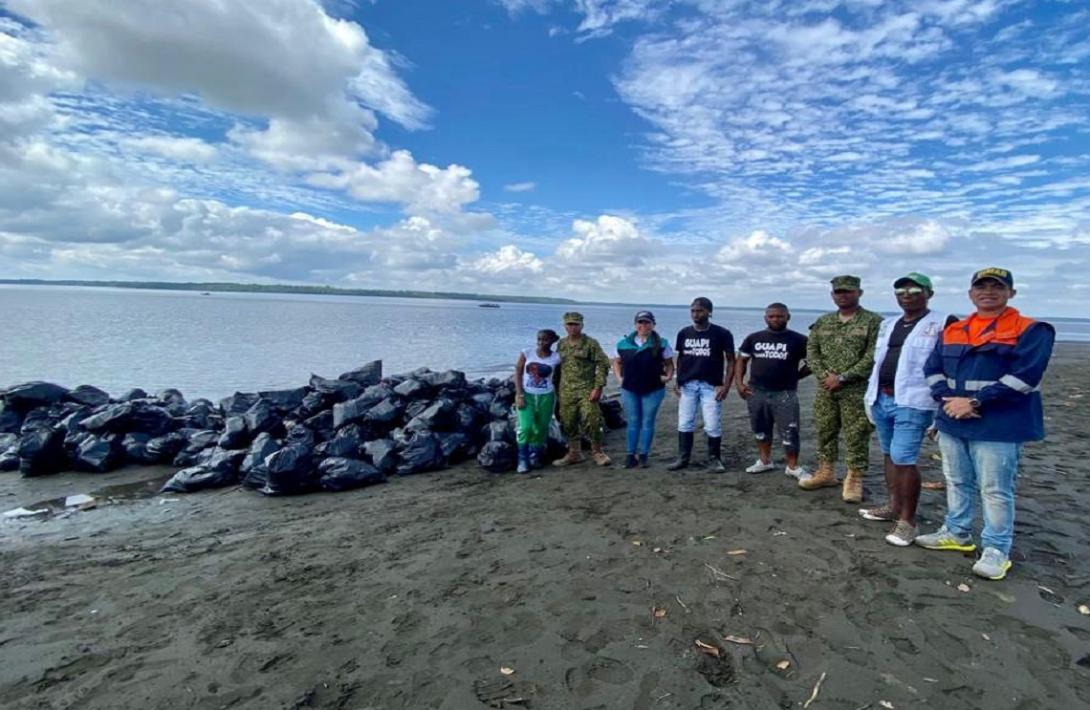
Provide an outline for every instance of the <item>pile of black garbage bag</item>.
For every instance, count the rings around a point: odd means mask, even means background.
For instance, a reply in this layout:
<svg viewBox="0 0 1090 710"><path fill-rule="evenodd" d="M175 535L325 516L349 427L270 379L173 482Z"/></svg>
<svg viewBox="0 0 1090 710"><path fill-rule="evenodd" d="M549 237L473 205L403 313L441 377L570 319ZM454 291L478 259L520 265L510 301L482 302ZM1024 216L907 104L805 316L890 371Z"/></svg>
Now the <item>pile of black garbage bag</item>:
<svg viewBox="0 0 1090 710"><path fill-rule="evenodd" d="M175 388L149 395L137 388L116 399L100 389L85 384L70 390L48 382L31 382L0 390L0 471L19 471L25 476L40 476L67 470L106 472L128 464L177 466L181 469L163 488L179 493L242 484L269 495L346 490L385 481L389 475L407 475L436 470L476 457L482 467L497 473L513 470L516 462L514 414L514 386L510 379L469 380L459 371L434 372L425 367L406 374L383 377L381 361L374 361L331 380L313 374L305 387L250 393L236 393L216 403L201 398L190 402ZM608 427L625 426L618 401L602 402ZM550 456L561 455L566 445L554 421L549 443Z"/></svg>

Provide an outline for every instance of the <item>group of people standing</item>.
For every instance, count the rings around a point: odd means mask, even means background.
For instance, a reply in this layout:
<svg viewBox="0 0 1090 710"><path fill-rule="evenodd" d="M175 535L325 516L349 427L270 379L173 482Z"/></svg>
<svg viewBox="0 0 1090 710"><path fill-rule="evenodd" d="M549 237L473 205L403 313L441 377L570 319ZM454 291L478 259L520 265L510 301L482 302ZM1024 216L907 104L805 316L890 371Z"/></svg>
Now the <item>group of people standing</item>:
<svg viewBox="0 0 1090 710"><path fill-rule="evenodd" d="M894 281L893 291L902 314L885 318L860 306L861 279L847 274L831 279L834 312L818 317L807 336L789 329L789 307L775 302L764 310L765 329L748 335L736 350L732 332L712 322L713 304L707 297L695 298L690 307L691 324L679 331L673 343L658 334L652 311L636 312L633 331L619 340L608 355L595 339L583 333L584 317L575 311L564 314L564 339L551 330L539 331L536 346L519 353L515 379L520 473L539 467L554 409L568 443L568 452L552 465L567 466L583 461L582 439L590 440L592 460L601 467L613 463L604 450L600 401L611 366L621 386L621 400L627 419L625 468L647 467L659 409L671 381L678 398L678 453L667 469L677 472L692 465L697 416L703 421L709 470L722 473L722 405L732 387L746 403L759 456L745 471L753 475L776 469L771 451L776 436L785 450L785 471L804 491L839 485L844 502L862 503L871 432L876 430L883 457L888 503L860 509L862 518L893 524L885 538L891 545L974 552L972 533L974 501L980 500L983 513L982 554L972 568L977 575L1002 580L1011 565L1015 484L1023 442L1044 439L1040 385L1056 338L1051 325L1025 317L1007 304L1016 293L1011 272L993 266L972 274L969 295L975 311L963 320L930 310L933 282L916 271ZM930 434L939 440L948 500L945 522L935 533L920 535L915 518L922 485L917 462L924 438ZM818 465L812 474L800 465L800 412L798 382L813 373L818 383L813 409ZM841 481L835 471L843 438L846 472Z"/></svg>

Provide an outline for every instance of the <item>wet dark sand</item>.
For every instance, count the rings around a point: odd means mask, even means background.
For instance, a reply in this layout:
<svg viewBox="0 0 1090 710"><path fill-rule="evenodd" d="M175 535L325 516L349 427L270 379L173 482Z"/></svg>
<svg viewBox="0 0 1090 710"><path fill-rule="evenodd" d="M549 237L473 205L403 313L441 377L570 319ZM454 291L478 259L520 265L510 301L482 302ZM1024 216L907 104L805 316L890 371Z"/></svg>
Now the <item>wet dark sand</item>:
<svg viewBox="0 0 1090 710"><path fill-rule="evenodd" d="M1006 581L992 584L971 576L972 556L889 547L884 524L863 522L834 489L805 493L778 471L754 477L740 472L755 457L738 398L729 399L725 446L731 472L670 474L662 468L674 450L676 405L671 397L661 415L653 469L630 472L585 465L532 478L490 475L470 465L351 493L272 499L236 488L186 496L129 498L64 517L0 524L0 705L6 708L484 708L771 708L801 707L824 674L813 709L898 708L1078 708L1090 706L1090 620L1076 609L1090 602L1087 442L1085 347L1061 347L1045 384L1050 440L1027 448L1021 481L1014 569ZM0 478L0 509L170 473L146 468L99 476L76 474L26 480L9 473ZM941 521L944 493L924 491L921 507L927 530ZM876 444L867 495L873 500L882 493ZM928 445L925 478L940 476ZM614 455L623 449L622 431L608 438ZM718 657L697 650L697 639L718 650ZM753 646L725 641L725 635L751 638Z"/></svg>

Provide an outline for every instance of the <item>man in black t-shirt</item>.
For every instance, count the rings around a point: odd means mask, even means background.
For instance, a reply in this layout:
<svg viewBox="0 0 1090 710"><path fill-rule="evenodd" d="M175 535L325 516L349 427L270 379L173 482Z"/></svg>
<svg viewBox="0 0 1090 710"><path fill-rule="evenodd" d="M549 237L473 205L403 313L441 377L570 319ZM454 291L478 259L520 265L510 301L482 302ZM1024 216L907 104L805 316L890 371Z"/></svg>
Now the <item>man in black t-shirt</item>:
<svg viewBox="0 0 1090 710"><path fill-rule="evenodd" d="M787 306L781 303L773 303L766 308L764 317L767 329L746 336L739 350L740 363L735 372L735 384L739 393L747 402L751 427L758 443L759 459L746 469L746 473L759 474L774 469L775 465L772 461L772 437L774 424L785 449L787 462L784 474L800 480L810 475L798 464L800 411L797 389L799 379L811 373L805 364L807 337L787 328L790 316ZM745 382L748 367L750 376L749 384Z"/></svg>
<svg viewBox="0 0 1090 710"><path fill-rule="evenodd" d="M678 409L679 453L677 459L666 468L679 471L689 465L693 448L697 409L701 410L709 457L708 466L715 472L726 471L721 459L722 432L721 428L722 402L728 393L734 366L734 341L731 331L709 322L713 308L711 300L700 296L693 301L690 310L693 325L679 331L675 344L677 377L675 391L680 398Z"/></svg>

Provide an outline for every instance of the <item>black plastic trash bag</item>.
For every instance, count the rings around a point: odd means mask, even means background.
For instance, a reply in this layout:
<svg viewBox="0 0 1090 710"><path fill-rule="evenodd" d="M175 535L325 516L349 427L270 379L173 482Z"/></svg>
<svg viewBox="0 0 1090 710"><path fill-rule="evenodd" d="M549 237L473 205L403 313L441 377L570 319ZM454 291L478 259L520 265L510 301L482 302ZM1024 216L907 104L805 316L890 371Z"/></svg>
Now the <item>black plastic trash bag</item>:
<svg viewBox="0 0 1090 710"><path fill-rule="evenodd" d="M502 473L515 469L517 454L515 446L505 441L490 441L483 446L477 457L479 465L489 471L495 473Z"/></svg>
<svg viewBox="0 0 1090 710"><path fill-rule="evenodd" d="M599 403L605 425L609 429L613 430L627 427L621 403L618 399L612 399L610 400L601 400Z"/></svg>
<svg viewBox="0 0 1090 710"><path fill-rule="evenodd" d="M15 409L25 411L35 407L48 406L60 402L70 391L66 388L52 383L40 381L32 381L11 387L3 392L3 397L7 405Z"/></svg>
<svg viewBox="0 0 1090 710"><path fill-rule="evenodd" d="M403 410L395 399L389 398L380 402L371 408L364 417L365 421L372 424L386 426L393 426L399 419Z"/></svg>
<svg viewBox="0 0 1090 710"><path fill-rule="evenodd" d="M314 454L318 457L332 457L360 459L364 443L359 426L351 425L341 430L338 434L331 439L316 446Z"/></svg>
<svg viewBox="0 0 1090 710"><path fill-rule="evenodd" d="M382 360L375 360L353 370L341 374L337 379L351 381L365 387L377 384L382 378Z"/></svg>
<svg viewBox="0 0 1090 710"><path fill-rule="evenodd" d="M223 449L236 449L248 446L249 442L249 434L245 418L242 416L234 415L226 418L224 425L224 430L218 440L218 446Z"/></svg>
<svg viewBox="0 0 1090 710"><path fill-rule="evenodd" d="M232 395L219 401L220 408L225 416L245 414L259 399L259 395L255 393L247 393L237 392Z"/></svg>
<svg viewBox="0 0 1090 710"><path fill-rule="evenodd" d="M0 433L15 433L20 430L23 420L23 416L21 412L3 402L0 402Z"/></svg>
<svg viewBox="0 0 1090 710"><path fill-rule="evenodd" d="M129 430L146 433L152 436L159 436L167 433L176 428L174 419L168 411L162 407L141 403L133 403L133 409L128 424Z"/></svg>
<svg viewBox="0 0 1090 710"><path fill-rule="evenodd" d="M109 403L110 399L108 393L98 388L88 385L80 385L67 393L67 400L91 407L98 407Z"/></svg>
<svg viewBox="0 0 1090 710"><path fill-rule="evenodd" d="M489 425L488 441L495 442L500 442L515 443L516 432L514 427L509 420L505 420L492 421Z"/></svg>
<svg viewBox="0 0 1090 710"><path fill-rule="evenodd" d="M125 454L122 444L122 434L105 434L101 436L88 435L79 445L73 460L73 465L77 470L102 473L116 469L124 463Z"/></svg>
<svg viewBox="0 0 1090 710"><path fill-rule="evenodd" d="M374 484L385 482L387 477L373 465L357 460L338 457L333 457L323 460L319 465L319 485L324 490L332 492L339 492Z"/></svg>
<svg viewBox="0 0 1090 710"><path fill-rule="evenodd" d="M429 432L410 432L407 442L401 446L398 452L398 463L395 472L400 476L436 470L442 468L446 463L437 437Z"/></svg>
<svg viewBox="0 0 1090 710"><path fill-rule="evenodd" d="M304 493L315 489L318 481L311 450L303 445L290 444L268 456L265 461L266 483L260 490L265 495L280 495Z"/></svg>
<svg viewBox="0 0 1090 710"><path fill-rule="evenodd" d="M309 383L314 390L320 393L331 396L335 402L341 402L358 397L363 392L363 387L359 384L350 380L332 379L327 379L317 375L312 374Z"/></svg>
<svg viewBox="0 0 1090 710"><path fill-rule="evenodd" d="M469 458L472 451L475 451L473 444L467 435L461 432L439 432L436 435L439 440L441 450L445 459L450 463L455 463L463 461Z"/></svg>
<svg viewBox="0 0 1090 710"><path fill-rule="evenodd" d="M146 399L148 395L146 391L140 388L133 388L124 393L118 400L122 402L129 402L142 399Z"/></svg>
<svg viewBox="0 0 1090 710"><path fill-rule="evenodd" d="M442 398L429 405L421 412L413 417L409 424L409 428L423 429L431 431L446 431L452 429L456 423L456 405L451 400Z"/></svg>
<svg viewBox="0 0 1090 710"><path fill-rule="evenodd" d="M305 387L281 390L264 391L259 393L260 398L270 403L274 410L281 414L287 413L296 409L302 405L309 390Z"/></svg>
<svg viewBox="0 0 1090 710"><path fill-rule="evenodd" d="M217 465L213 463L195 466L181 470L165 483L160 492L189 493L207 489L219 488L236 484L238 480L237 468L233 468L230 463L224 464L223 460L229 460L231 456L237 457L245 454L239 451L223 452L231 455L220 460Z"/></svg>
<svg viewBox="0 0 1090 710"><path fill-rule="evenodd" d="M126 432L129 427L135 404L124 402L106 406L96 413L83 419L81 423L83 429L92 432Z"/></svg>
<svg viewBox="0 0 1090 710"><path fill-rule="evenodd" d="M267 401L258 399L243 415L248 432L253 435L265 432L276 434L283 431L282 421Z"/></svg>
<svg viewBox="0 0 1090 710"><path fill-rule="evenodd" d="M145 448L149 463L164 463L173 459L187 443L187 435L184 431L181 430L157 437L153 437L148 440Z"/></svg>
<svg viewBox="0 0 1090 710"><path fill-rule="evenodd" d="M28 477L52 474L64 469L66 462L64 447L64 431L43 427L24 433L21 438L18 450L19 458L19 469L23 475Z"/></svg>
<svg viewBox="0 0 1090 710"><path fill-rule="evenodd" d="M411 378L402 382L392 389L398 395L407 399L412 399L421 397L426 395L430 389L428 386L416 379Z"/></svg>
<svg viewBox="0 0 1090 710"><path fill-rule="evenodd" d="M137 432L133 432L124 435L121 444L125 459L129 463L149 465L157 463L159 459L151 454L148 450L148 444L152 437L146 434Z"/></svg>
<svg viewBox="0 0 1090 710"><path fill-rule="evenodd" d="M297 416L305 419L315 415L331 407L333 403L333 398L318 392L310 392L304 397L302 402L295 412Z"/></svg>
<svg viewBox="0 0 1090 710"><path fill-rule="evenodd" d="M338 429L349 424L355 423L363 420L368 410L377 403L362 396L357 398L340 403L335 404L332 409L332 415L333 419L332 424L334 429Z"/></svg>
<svg viewBox="0 0 1090 710"><path fill-rule="evenodd" d="M386 474L391 474L395 472L398 458L397 453L397 444L391 439L377 439L365 443L363 448L365 454L372 464L381 471Z"/></svg>
<svg viewBox="0 0 1090 710"><path fill-rule="evenodd" d="M267 472L265 468L265 459L281 448L281 444L268 433L262 433L255 438L239 467L243 485L255 488L261 488L265 486L267 481Z"/></svg>

